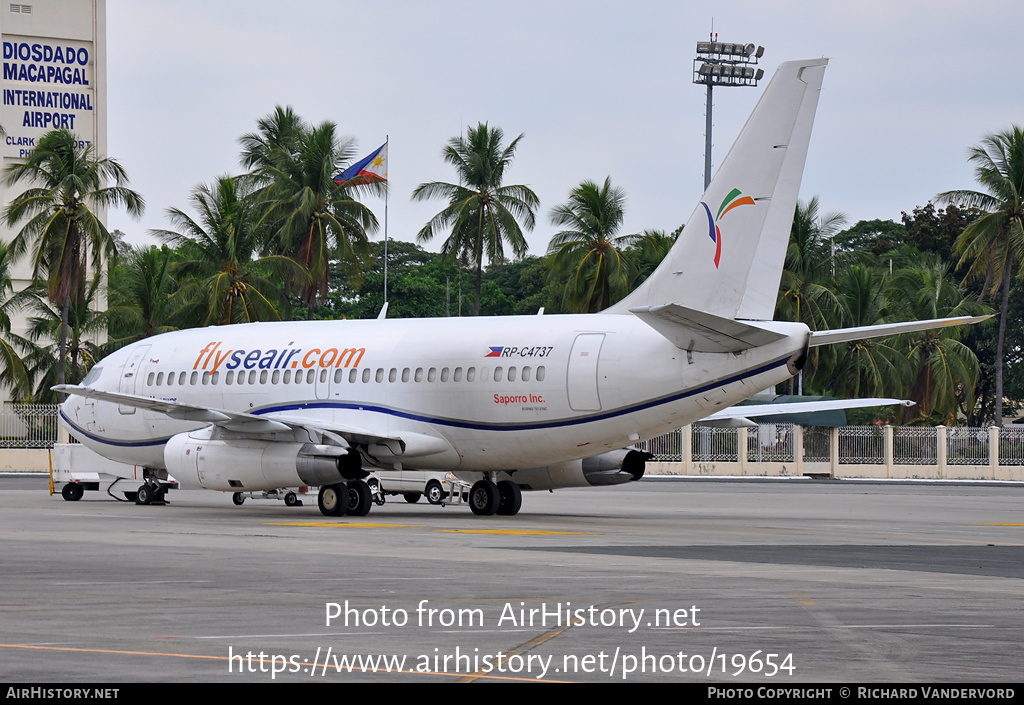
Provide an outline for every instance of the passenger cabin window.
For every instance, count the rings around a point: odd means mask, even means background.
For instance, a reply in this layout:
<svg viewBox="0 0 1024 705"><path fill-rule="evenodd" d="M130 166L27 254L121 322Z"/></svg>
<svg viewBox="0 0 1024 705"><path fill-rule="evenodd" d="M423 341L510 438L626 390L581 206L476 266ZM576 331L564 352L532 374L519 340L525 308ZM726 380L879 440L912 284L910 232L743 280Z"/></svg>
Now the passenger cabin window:
<svg viewBox="0 0 1024 705"><path fill-rule="evenodd" d="M516 368L513 366L508 369L508 373L507 377L509 382L514 382L516 379Z"/></svg>
<svg viewBox="0 0 1024 705"><path fill-rule="evenodd" d="M441 371L441 375L440 379L442 383L448 382L449 376L449 367L444 367Z"/></svg>
<svg viewBox="0 0 1024 705"><path fill-rule="evenodd" d="M539 366L536 371L536 380L539 382L544 381L545 377L545 366Z"/></svg>
<svg viewBox="0 0 1024 705"><path fill-rule="evenodd" d="M419 383L423 381L423 368L416 368L414 376L414 381Z"/></svg>
<svg viewBox="0 0 1024 705"><path fill-rule="evenodd" d="M454 369L453 381L457 383L462 381L463 370L460 366Z"/></svg>
<svg viewBox="0 0 1024 705"><path fill-rule="evenodd" d="M530 381L531 373L531 367L527 366L522 369L522 381L526 382Z"/></svg>

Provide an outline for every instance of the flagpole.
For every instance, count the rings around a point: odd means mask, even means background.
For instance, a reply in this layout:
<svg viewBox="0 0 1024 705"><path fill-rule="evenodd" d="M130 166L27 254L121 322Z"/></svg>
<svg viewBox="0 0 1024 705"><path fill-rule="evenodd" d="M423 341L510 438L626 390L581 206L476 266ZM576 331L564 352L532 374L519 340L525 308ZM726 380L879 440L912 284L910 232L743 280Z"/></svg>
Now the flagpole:
<svg viewBox="0 0 1024 705"><path fill-rule="evenodd" d="M388 301L387 295L388 265L388 191L386 187L385 194L385 229L384 252L384 304L386 305ZM389 143L389 135L387 135L385 146L387 147Z"/></svg>

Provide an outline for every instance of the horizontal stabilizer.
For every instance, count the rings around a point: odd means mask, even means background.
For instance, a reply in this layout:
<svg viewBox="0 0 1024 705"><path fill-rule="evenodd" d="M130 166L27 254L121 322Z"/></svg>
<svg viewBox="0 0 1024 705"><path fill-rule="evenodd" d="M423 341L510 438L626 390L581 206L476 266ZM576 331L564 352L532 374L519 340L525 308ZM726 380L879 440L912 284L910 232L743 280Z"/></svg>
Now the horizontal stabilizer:
<svg viewBox="0 0 1024 705"><path fill-rule="evenodd" d="M967 316L919 321L912 321L850 328L825 331L812 331L809 344L811 347L900 334L944 327L977 323L992 317L990 314L985 316Z"/></svg>
<svg viewBox="0 0 1024 705"><path fill-rule="evenodd" d="M724 409L703 419L700 423L708 421L722 421L728 419L747 419L751 417L764 417L845 409L895 405L914 406L914 401L891 398L867 398L865 399L835 400L781 403L738 405Z"/></svg>
<svg viewBox="0 0 1024 705"><path fill-rule="evenodd" d="M786 336L751 323L725 318L708 313L687 308L677 304L633 308L629 310L682 350L708 353L737 352L771 343L782 339Z"/></svg>

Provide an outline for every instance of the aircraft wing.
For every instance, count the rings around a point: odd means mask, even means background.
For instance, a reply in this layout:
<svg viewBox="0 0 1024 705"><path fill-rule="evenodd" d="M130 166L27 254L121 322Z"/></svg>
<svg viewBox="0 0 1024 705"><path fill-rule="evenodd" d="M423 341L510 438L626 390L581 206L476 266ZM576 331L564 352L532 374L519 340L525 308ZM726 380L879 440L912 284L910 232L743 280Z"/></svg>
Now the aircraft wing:
<svg viewBox="0 0 1024 705"><path fill-rule="evenodd" d="M414 433L395 435L383 435L372 430L347 424L325 423L315 418L296 414L275 414L266 416L107 391L73 385L55 385L54 390L109 402L158 412L174 419L212 424L242 434L292 433L296 431L312 432L314 438L323 434L335 441L344 440L338 445L362 444L382 446L391 450L395 456L404 454L409 450L408 445L413 444L420 454L430 454L423 451L438 447L437 453L448 448L447 441Z"/></svg>
<svg viewBox="0 0 1024 705"><path fill-rule="evenodd" d="M865 399L808 401L804 402L756 404L731 406L706 417L699 422L708 425L757 425L749 421L749 417L766 417L815 412L894 405L913 406L916 402L892 398L867 398Z"/></svg>

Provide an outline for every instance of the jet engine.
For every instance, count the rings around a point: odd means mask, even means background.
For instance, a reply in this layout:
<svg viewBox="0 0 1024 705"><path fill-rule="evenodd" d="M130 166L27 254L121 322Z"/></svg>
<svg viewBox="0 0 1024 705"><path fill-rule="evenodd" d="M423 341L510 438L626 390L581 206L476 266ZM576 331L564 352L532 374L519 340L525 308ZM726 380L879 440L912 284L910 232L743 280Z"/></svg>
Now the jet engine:
<svg viewBox="0 0 1024 705"><path fill-rule="evenodd" d="M517 470L511 477L521 488L527 490L548 490L569 487L603 486L621 484L641 479L644 475L646 461L652 456L645 452L632 449L620 449L591 457L542 467Z"/></svg>
<svg viewBox="0 0 1024 705"><path fill-rule="evenodd" d="M167 442L164 453L165 464L168 472L184 487L229 491L256 491L304 485L322 486L363 477L358 454L338 446L304 443L241 439L211 439L200 432L177 434Z"/></svg>

